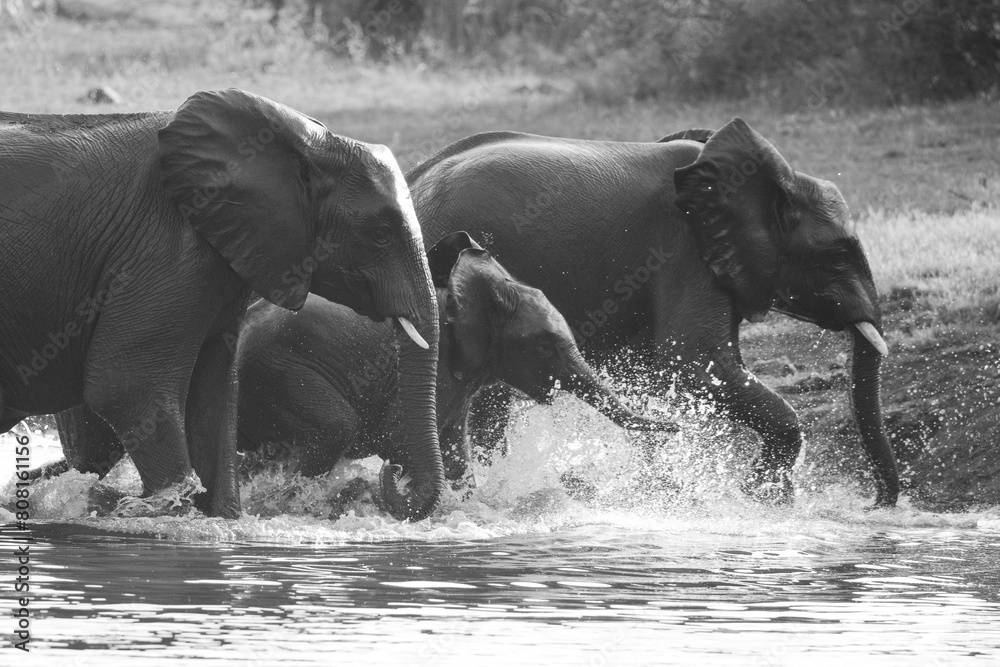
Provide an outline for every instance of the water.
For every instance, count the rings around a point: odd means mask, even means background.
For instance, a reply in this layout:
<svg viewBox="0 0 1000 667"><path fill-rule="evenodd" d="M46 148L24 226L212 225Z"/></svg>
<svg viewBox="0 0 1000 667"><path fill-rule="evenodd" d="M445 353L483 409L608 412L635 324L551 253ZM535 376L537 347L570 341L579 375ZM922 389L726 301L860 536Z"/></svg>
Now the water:
<svg viewBox="0 0 1000 667"><path fill-rule="evenodd" d="M244 488L245 517L235 522L182 515L126 518L91 516L84 498L94 479L75 473L39 488L32 497L31 653L11 649L13 568L3 568L3 665L177 665L177 658L199 659L197 664L350 664L799 665L806 659L810 665L992 665L1000 663L1000 511L937 515L916 510L904 499L899 509L865 512L866 497L848 482L817 485L797 479L801 492L792 508L761 508L732 489L744 453L738 443L720 448L716 434L686 435L658 462L655 476L670 483L635 485L642 463L625 436L569 399L525 413L511 431L516 456L477 472L479 485L469 499L453 493L432 519L411 526L383 517L361 499L345 517L329 521L330 487L358 473L373 476L375 462L365 462L319 481L300 480L277 470L256 476ZM124 489L135 484L134 471L124 467L112 481ZM4 536L0 549L10 554L16 544ZM58 453L39 444L40 457Z"/></svg>

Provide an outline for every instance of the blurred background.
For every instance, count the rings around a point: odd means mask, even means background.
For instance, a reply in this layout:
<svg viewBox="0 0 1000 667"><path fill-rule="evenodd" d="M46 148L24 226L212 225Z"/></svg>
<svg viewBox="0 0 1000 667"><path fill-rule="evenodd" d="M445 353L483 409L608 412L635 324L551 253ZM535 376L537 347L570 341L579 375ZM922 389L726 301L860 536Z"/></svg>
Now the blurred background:
<svg viewBox="0 0 1000 667"><path fill-rule="evenodd" d="M42 113L120 113L175 108L196 90L236 86L279 101L322 120L333 132L390 146L404 171L456 140L482 130L512 130L591 139L650 141L688 127L717 128L738 114L773 143L795 169L836 182L845 195L873 267L892 351L885 368L886 421L908 485L946 503L1000 496L1000 211L1000 0L156 0L0 0L0 110ZM854 432L845 401L840 340L782 317L744 327L745 357L752 370L785 395L801 414L818 464L836 472L856 464ZM39 430L51 424L45 418L32 421ZM953 483L939 484L943 470Z"/></svg>
<svg viewBox="0 0 1000 667"><path fill-rule="evenodd" d="M452 141L481 130L510 129L584 138L652 140L683 127L718 127L738 113L775 142L798 169L838 181L854 208L911 208L952 211L997 199L992 163L981 178L953 180L956 143L976 152L974 171L997 147L990 127L1000 94L1000 0L165 0L154 2L115 0L0 0L0 107L13 111L56 112L134 111L174 108L195 90L236 86L276 99L328 122L334 132L390 145L405 170ZM931 190L926 167L913 159L933 161L946 182ZM969 156L959 155L963 172Z"/></svg>

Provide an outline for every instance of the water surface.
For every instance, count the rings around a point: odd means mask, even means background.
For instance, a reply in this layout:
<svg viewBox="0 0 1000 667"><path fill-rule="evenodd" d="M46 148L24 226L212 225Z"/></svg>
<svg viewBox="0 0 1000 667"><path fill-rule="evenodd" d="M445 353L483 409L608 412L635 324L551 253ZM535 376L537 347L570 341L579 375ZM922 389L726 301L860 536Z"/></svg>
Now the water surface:
<svg viewBox="0 0 1000 667"><path fill-rule="evenodd" d="M360 503L346 516L331 520L324 515L329 481L302 481L277 471L255 477L244 488L245 517L235 522L184 515L124 518L90 515L84 498L94 480L76 473L35 490L32 531L31 653L0 647L3 665L176 665L180 657L201 664L356 664L793 665L951 665L1000 663L1000 512L939 514L917 511L905 498L897 510L865 511L864 490L848 483L803 488L793 507L765 508L743 498L722 475L710 475L728 455L708 456L700 442L663 464L677 478L667 485L637 486L633 448L612 431L587 423L568 439L560 434L567 406L532 414L515 432L519 456L479 472L479 487L467 498L453 493L431 520L403 525ZM12 608L12 573L0 580L5 609ZM11 553L16 544L4 536L0 549ZM117 483L135 484L127 469Z"/></svg>

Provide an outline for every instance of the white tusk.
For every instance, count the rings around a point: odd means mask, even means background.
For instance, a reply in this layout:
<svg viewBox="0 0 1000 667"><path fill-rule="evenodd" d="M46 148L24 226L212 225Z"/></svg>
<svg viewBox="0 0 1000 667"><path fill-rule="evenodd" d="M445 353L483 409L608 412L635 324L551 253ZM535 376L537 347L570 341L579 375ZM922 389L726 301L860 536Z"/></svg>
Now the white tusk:
<svg viewBox="0 0 1000 667"><path fill-rule="evenodd" d="M874 326L870 322L861 321L853 324L857 329L873 346L883 356L887 356L889 351L886 343Z"/></svg>
<svg viewBox="0 0 1000 667"><path fill-rule="evenodd" d="M397 317L398 321L404 330L413 341L419 346L424 349L429 349L429 345L419 333L411 322L407 319L403 317Z"/></svg>

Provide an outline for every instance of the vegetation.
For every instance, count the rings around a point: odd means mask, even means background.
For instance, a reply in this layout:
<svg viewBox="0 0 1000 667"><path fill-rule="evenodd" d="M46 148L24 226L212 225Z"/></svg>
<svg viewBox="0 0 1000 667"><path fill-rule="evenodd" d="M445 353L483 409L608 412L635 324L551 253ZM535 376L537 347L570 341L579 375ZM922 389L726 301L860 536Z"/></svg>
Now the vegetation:
<svg viewBox="0 0 1000 667"><path fill-rule="evenodd" d="M547 21L540 2L426 2L422 29L409 46L374 63L365 33L334 34L322 17L305 21L306 3L286 2L275 22L273 3L218 3L199 0L142 3L108 0L41 2L0 0L0 109L27 112L123 112L176 107L195 90L238 86L281 101L323 120L334 132L390 146L405 170L452 141L478 131L508 129L573 137L649 141L685 127L717 127L739 114L774 143L796 169L837 182L849 203L869 255L880 293L891 350L885 369L887 422L914 496L941 504L1000 499L1000 209L1000 113L995 86L1000 77L983 75L996 65L997 2L899 0L898 8L917 8L887 39L904 41L910 51L896 49L893 69L871 66L880 56L876 16L896 4L829 1L823 11L848 13L829 36L817 27L832 22L815 2L778 0L750 4L671 70L664 65L671 39L699 39L692 16L737 6L727 2L551 1L563 22ZM788 356L796 372L764 379L778 386L799 410L811 434L806 462L837 474L858 472L858 452L842 389L843 344L839 339L781 317L745 329L750 367ZM95 86L111 86L123 99L115 106L96 106L85 94ZM462 20L481 31L458 30L451 7L478 7L479 15ZM745 44L744 58L725 57L732 44ZM941 12L972 17L957 28ZM768 36L754 42L748 24ZM758 60L763 49L775 49L772 60ZM689 12L681 19L663 9L668 7ZM949 29L949 39L932 36L937 29ZM699 25L719 24L707 13ZM907 60L906 52L934 62ZM956 66L969 76L955 78Z"/></svg>
<svg viewBox="0 0 1000 667"><path fill-rule="evenodd" d="M832 97L840 103L879 104L960 98L981 93L996 97L1000 78L1000 0L594 0L298 0L271 0L270 6L298 16L307 30L321 22L328 32L327 45L336 52L357 54L362 49L375 59L397 58L404 53L416 53L426 61L444 53L460 53L480 59L595 72L586 87L593 94L644 99L672 91L690 97L763 95L795 105Z"/></svg>

